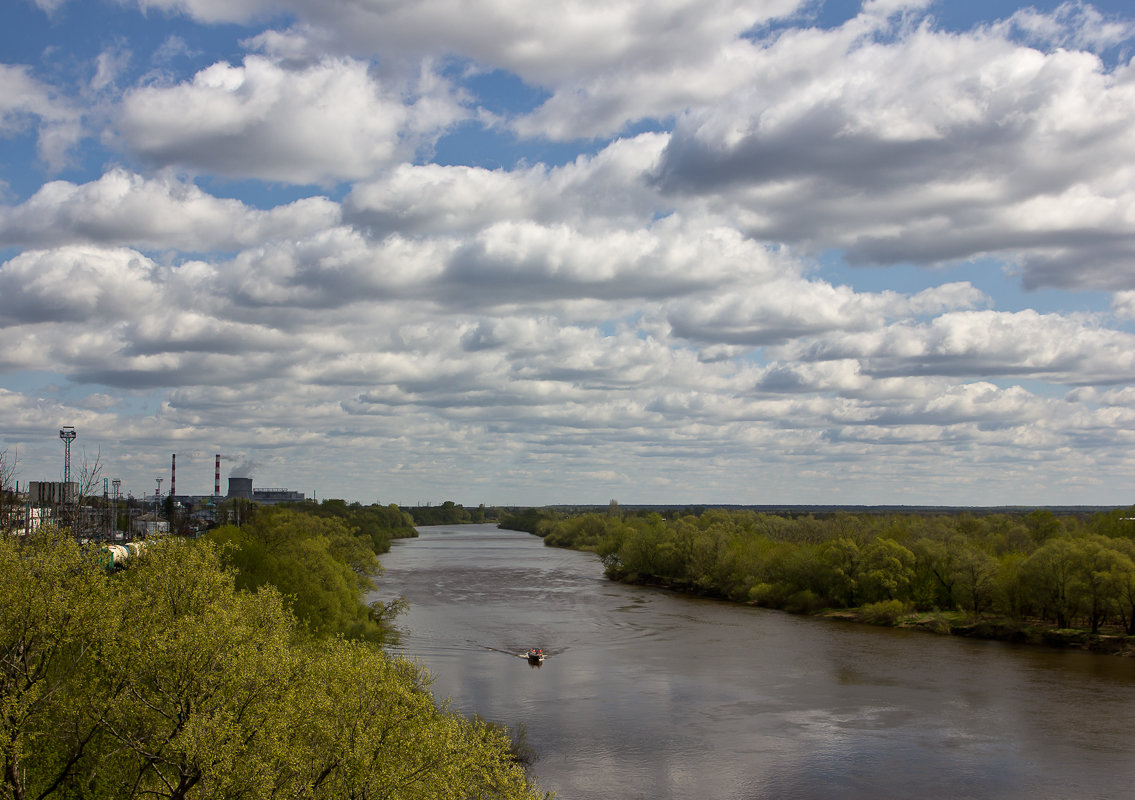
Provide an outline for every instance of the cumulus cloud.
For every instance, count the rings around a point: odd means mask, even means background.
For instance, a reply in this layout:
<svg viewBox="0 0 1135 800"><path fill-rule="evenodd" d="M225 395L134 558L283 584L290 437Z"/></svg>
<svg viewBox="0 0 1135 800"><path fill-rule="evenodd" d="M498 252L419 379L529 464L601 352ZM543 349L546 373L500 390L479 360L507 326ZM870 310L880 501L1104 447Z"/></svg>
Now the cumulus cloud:
<svg viewBox="0 0 1135 800"><path fill-rule="evenodd" d="M1027 284L1126 288L1131 282L1133 196L1126 176L1135 153L1135 72L1126 66L1108 70L1089 52L1032 50L989 32L950 34L922 25L887 41L849 35L849 26L832 31L788 31L763 44L752 66L752 85L723 102L690 109L681 116L659 163L656 182L667 193L704 197L755 236L845 248L850 258L869 263L939 263L993 253L1019 258Z"/></svg>
<svg viewBox="0 0 1135 800"><path fill-rule="evenodd" d="M676 336L705 342L744 345L753 347L783 342L833 332L877 331L887 320L950 308L963 308L987 302L988 298L968 284L952 284L910 296L893 293L858 293L846 286L834 286L826 282L796 278L779 278L725 294L685 299L666 305L665 312Z"/></svg>
<svg viewBox="0 0 1135 800"><path fill-rule="evenodd" d="M663 134L646 134L612 142L594 156L581 156L564 166L522 165L507 171L464 166L402 164L375 180L356 183L344 202L344 219L379 234L397 231L406 234L469 234L501 221L531 221L546 224L570 224L582 228L644 225L653 217L673 210L646 181L668 138Z"/></svg>
<svg viewBox="0 0 1135 800"><path fill-rule="evenodd" d="M141 87L125 93L116 128L125 145L144 159L159 165L176 165L228 176L314 184L369 177L381 169L413 156L415 149L465 113L442 79L427 72L414 88L422 93L411 100L400 88L386 85L371 76L366 62L345 58L327 58L294 68L262 56L249 55L239 66L219 62L197 73L192 80L170 87Z"/></svg>
<svg viewBox="0 0 1135 800"><path fill-rule="evenodd" d="M443 278L458 298L475 299L486 304L547 301L573 297L614 300L624 298L658 299L701 290L728 280L758 279L777 270L765 249L728 228L683 230L682 221L670 218L647 230L613 231L603 235L585 234L563 225L538 225L530 223L507 223L491 226L455 251Z"/></svg>
<svg viewBox="0 0 1135 800"><path fill-rule="evenodd" d="M872 330L814 341L800 341L789 344L776 357L808 360L857 359L865 372L875 376L934 375L961 377L1011 376L1016 378L1033 377L1071 384L1081 383L1114 384L1135 380L1135 335L1121 331L1098 327L1089 320L1028 310L1014 313L990 311L951 311L924 323L904 322Z"/></svg>
<svg viewBox="0 0 1135 800"><path fill-rule="evenodd" d="M244 251L223 267L221 280L232 300L248 307L340 308L358 303L385 300L418 300L454 310L519 306L556 308L562 315L564 300L588 300L604 306L604 315L626 300L659 300L747 281L760 282L782 271L801 268L727 227L708 227L672 215L645 229L582 230L566 225L508 221L490 225L467 236L412 237L392 234L375 239L344 225L302 239L276 242Z"/></svg>
<svg viewBox="0 0 1135 800"><path fill-rule="evenodd" d="M537 83L553 83L567 75L608 72L615 67L641 60L672 62L690 57L763 22L791 14L805 4L800 0L769 0L758 5L732 0L702 2L683 0L649 8L631 0L582 0L565 9L521 3L512 0L486 0L475 4L450 0L426 0L414 3L358 3L345 0L239 0L230 3L213 0L138 0L139 6L187 14L204 22L245 22L272 10L289 13L325 46L370 54L393 52L456 55L510 70Z"/></svg>
<svg viewBox="0 0 1135 800"><path fill-rule="evenodd" d="M193 184L167 176L150 178L118 168L110 170L97 180L80 185L64 181L48 182L26 201L14 207L0 207L0 245L36 248L83 243L158 248L176 248L188 251L233 250L271 240L296 237L335 226L339 218L339 206L321 197L306 198L266 211L250 208L238 200L212 197Z"/></svg>
<svg viewBox="0 0 1135 800"><path fill-rule="evenodd" d="M0 266L0 318L4 325L58 321L73 323L115 323L138 309L153 305L159 296L155 284L156 265L138 252L125 248L104 249L91 247L74 246L52 250L25 251Z"/></svg>
<svg viewBox="0 0 1135 800"><path fill-rule="evenodd" d="M274 10L291 14L297 23L289 30L267 32L256 39L256 44L278 53L303 54L319 51L415 62L421 57L467 59L483 68L504 69L553 94L549 102L530 118L519 120L515 128L523 134L567 139L617 133L634 119L670 116L708 92L722 97L729 87L718 85L744 56L738 46L747 32L781 18L789 17L808 5L807 0L768 0L757 5L737 0L680 0L650 7L633 0L583 0L566 9L498 0L469 3L456 0L430 0L409 4L361 4L344 0L243 0L231 4L206 0L139 0L140 6L183 13L205 22L247 22Z"/></svg>

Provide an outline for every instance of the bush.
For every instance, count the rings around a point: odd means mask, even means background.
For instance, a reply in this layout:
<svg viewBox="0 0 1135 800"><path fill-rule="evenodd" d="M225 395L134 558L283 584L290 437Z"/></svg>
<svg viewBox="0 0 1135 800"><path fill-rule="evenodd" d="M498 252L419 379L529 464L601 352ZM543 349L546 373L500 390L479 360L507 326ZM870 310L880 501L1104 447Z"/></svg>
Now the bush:
<svg viewBox="0 0 1135 800"><path fill-rule="evenodd" d="M908 612L905 604L898 600L887 600L865 605L860 610L860 615L864 622L877 625L892 626L896 624L900 618Z"/></svg>
<svg viewBox="0 0 1135 800"><path fill-rule="evenodd" d="M793 594L784 602L783 609L791 613L798 614L812 614L822 609L825 605L823 599L810 590L802 590Z"/></svg>

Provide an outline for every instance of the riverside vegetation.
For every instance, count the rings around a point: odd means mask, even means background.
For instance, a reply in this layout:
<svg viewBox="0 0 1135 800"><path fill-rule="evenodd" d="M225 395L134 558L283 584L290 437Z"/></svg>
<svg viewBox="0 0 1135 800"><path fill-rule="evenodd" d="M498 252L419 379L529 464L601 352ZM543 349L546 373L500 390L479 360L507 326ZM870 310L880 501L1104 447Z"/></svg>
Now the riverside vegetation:
<svg viewBox="0 0 1135 800"><path fill-rule="evenodd" d="M0 798L379 798L542 798L529 782L502 727L465 717L438 705L428 691L429 678L415 665L385 653L376 643L389 636L388 608L367 608L362 598L378 566L375 557L396 536L414 532L398 510L332 504L298 509L254 509L245 525L221 527L201 542L173 538L155 542L115 573L67 534L45 529L28 537L0 537Z"/></svg>
<svg viewBox="0 0 1135 800"><path fill-rule="evenodd" d="M915 626L940 632L1132 653L1135 639L1135 507L1087 516L1057 515L1043 508L1026 513L885 514L840 512L822 515L773 514L744 510L709 509L700 514L624 513L614 502L607 513L566 514L534 508L504 516L501 526L536 533L549 545L594 551L601 556L609 578L630 583L644 583L798 613L823 614L879 624Z"/></svg>

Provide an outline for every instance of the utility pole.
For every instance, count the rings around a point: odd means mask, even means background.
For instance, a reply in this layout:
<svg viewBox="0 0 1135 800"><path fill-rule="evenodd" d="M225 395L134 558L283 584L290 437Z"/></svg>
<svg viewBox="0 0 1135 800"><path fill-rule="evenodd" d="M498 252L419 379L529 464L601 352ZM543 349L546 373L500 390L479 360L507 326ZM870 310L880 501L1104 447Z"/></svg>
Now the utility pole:
<svg viewBox="0 0 1135 800"><path fill-rule="evenodd" d="M113 491L112 512L113 523L112 530L112 539L117 539L118 525L117 509L120 492L121 480L116 478L112 480Z"/></svg>

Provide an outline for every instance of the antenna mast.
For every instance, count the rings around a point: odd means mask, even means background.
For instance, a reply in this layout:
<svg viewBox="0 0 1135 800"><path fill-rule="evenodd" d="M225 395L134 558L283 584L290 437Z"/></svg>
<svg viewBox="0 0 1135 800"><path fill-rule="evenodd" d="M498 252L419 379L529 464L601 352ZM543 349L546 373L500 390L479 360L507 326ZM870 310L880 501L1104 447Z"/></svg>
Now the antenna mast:
<svg viewBox="0 0 1135 800"><path fill-rule="evenodd" d="M64 442L65 450L64 484L69 484L71 479L70 474L71 470L70 465L71 442L76 438L77 434L73 426L64 426L59 432L60 439ZM64 488L64 493L68 490Z"/></svg>

